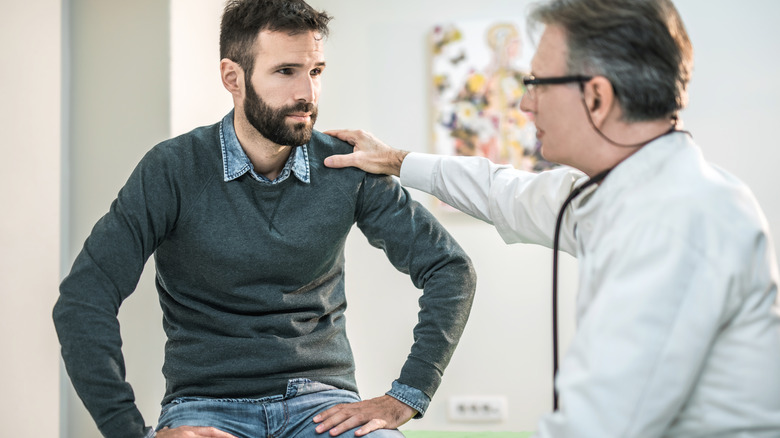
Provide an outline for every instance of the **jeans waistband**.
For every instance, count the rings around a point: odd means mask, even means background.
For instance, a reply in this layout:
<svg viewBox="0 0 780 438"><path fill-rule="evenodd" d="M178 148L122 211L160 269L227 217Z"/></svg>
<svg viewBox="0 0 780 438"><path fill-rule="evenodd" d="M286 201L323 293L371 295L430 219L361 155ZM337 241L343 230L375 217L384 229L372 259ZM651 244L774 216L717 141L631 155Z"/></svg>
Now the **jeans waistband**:
<svg viewBox="0 0 780 438"><path fill-rule="evenodd" d="M256 398L244 398L206 397L190 396L179 397L171 401L168 405L173 405L191 401L206 401L249 403L273 403L303 395L330 390L338 390L336 387L304 378L289 379L288 381L285 393Z"/></svg>
<svg viewBox="0 0 780 438"><path fill-rule="evenodd" d="M307 394L329 390L339 389L330 385L329 385L303 378L295 378L288 381L286 393L283 398L290 398Z"/></svg>

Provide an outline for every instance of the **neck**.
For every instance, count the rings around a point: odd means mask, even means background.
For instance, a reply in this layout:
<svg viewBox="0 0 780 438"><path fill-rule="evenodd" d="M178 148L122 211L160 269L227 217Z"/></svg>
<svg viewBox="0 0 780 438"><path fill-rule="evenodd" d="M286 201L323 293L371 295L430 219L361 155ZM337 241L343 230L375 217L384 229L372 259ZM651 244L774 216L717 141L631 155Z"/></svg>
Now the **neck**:
<svg viewBox="0 0 780 438"><path fill-rule="evenodd" d="M674 131L675 127L674 123L668 120L656 120L654 121L629 123L623 122L616 122L610 127L604 127L604 131L598 131L598 146L592 149L597 152L592 153L592 165L582 169L590 177L609 169L613 168L635 153L647 144Z"/></svg>
<svg viewBox="0 0 780 438"><path fill-rule="evenodd" d="M615 121L611 126L606 126L602 132L604 136L604 140L613 146L637 149L654 140L674 130L676 125L676 120L661 119L650 121L629 123L620 121Z"/></svg>
<svg viewBox="0 0 780 438"><path fill-rule="evenodd" d="M234 126L237 137L245 153L246 153L256 172L273 181L280 174L292 151L293 147L279 145L270 141L257 131L249 122L241 109L237 107L234 112Z"/></svg>

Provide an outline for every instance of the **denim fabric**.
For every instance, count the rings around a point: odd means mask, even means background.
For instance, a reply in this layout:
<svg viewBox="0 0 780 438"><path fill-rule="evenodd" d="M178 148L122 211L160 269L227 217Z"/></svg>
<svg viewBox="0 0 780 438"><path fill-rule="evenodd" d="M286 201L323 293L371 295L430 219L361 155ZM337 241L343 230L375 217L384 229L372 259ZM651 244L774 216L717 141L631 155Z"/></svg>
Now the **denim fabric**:
<svg viewBox="0 0 780 438"><path fill-rule="evenodd" d="M220 123L220 142L222 150L224 175L224 182L230 181L248 172L255 180L269 184L277 184L287 179L292 172L301 182L310 183L310 171L307 145L296 147L288 159L280 175L272 181L254 171L254 167L237 139L233 122L234 111L230 111Z"/></svg>
<svg viewBox="0 0 780 438"><path fill-rule="evenodd" d="M391 390L385 394L388 395L415 409L418 412L414 418L422 418L426 411L431 401L427 395L421 391L415 388L396 381L393 381Z"/></svg>
<svg viewBox="0 0 780 438"><path fill-rule="evenodd" d="M358 402L361 398L353 392L339 389L332 386L305 379L293 379L288 382L286 394L256 399L222 399L191 397L177 398L163 407L157 430L164 427L175 428L181 426L204 426L213 427L241 438L328 438L328 434L319 434L314 430L317 424L312 421L315 416L338 404ZM373 438L404 438L398 430L378 430L368 435ZM341 436L348 438L353 437L356 429L344 432Z"/></svg>

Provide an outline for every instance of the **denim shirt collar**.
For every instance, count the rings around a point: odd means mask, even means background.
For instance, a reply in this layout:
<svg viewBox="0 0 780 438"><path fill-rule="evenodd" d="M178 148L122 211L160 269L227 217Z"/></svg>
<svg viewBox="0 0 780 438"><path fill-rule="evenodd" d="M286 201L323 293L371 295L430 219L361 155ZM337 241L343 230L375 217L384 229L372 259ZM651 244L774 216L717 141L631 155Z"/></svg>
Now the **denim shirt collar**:
<svg viewBox="0 0 780 438"><path fill-rule="evenodd" d="M307 145L303 145L294 149L279 176L272 181L254 171L254 167L238 141L233 122L234 110L232 110L220 121L220 138L223 160L224 178L225 182L231 181L247 173L258 181L268 184L277 184L287 179L292 172L302 183L310 183L310 172Z"/></svg>

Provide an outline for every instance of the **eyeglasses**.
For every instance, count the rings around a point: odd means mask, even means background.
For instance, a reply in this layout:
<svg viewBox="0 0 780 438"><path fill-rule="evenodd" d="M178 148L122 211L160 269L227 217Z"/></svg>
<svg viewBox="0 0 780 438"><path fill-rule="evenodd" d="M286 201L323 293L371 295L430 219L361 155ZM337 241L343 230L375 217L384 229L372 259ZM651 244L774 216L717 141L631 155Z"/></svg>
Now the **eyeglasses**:
<svg viewBox="0 0 780 438"><path fill-rule="evenodd" d="M579 83L582 88L584 83L589 81L593 78L592 76L576 75L572 75L568 76L538 78L533 76L523 76L522 81L529 98L535 98L535 91L537 86L542 85L558 85L572 83Z"/></svg>

